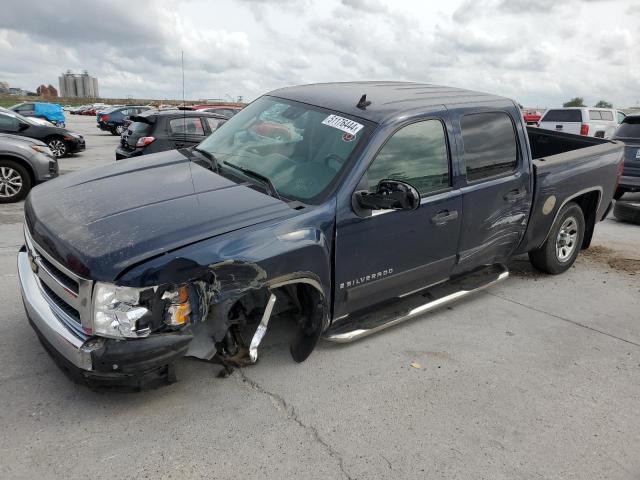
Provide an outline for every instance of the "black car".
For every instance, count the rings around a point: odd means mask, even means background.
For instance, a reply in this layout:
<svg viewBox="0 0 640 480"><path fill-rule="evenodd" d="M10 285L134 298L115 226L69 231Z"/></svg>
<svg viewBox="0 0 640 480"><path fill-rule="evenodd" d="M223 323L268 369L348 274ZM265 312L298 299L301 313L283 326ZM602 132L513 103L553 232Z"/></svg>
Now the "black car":
<svg viewBox="0 0 640 480"><path fill-rule="evenodd" d="M171 110L161 111L151 110L132 117L132 121L126 132L122 134L120 144L116 150L116 160L174 149L189 147L197 145L228 119L224 116L215 113L185 110Z"/></svg>
<svg viewBox="0 0 640 480"><path fill-rule="evenodd" d="M622 141L625 145L624 169L617 189L614 197L616 200L620 198L627 192L640 191L640 115L630 115L625 117L613 136L614 140Z"/></svg>
<svg viewBox="0 0 640 480"><path fill-rule="evenodd" d="M152 108L148 106L120 106L97 112L96 116L97 124L97 128L104 131L108 131L113 135L122 135L126 130L126 121L128 117L139 114Z"/></svg>
<svg viewBox="0 0 640 480"><path fill-rule="evenodd" d="M23 136L43 141L48 145L54 155L59 158L74 153L85 150L86 146L83 136L63 128L42 125L35 122L28 118L16 113L10 113L0 112L0 133L5 133Z"/></svg>

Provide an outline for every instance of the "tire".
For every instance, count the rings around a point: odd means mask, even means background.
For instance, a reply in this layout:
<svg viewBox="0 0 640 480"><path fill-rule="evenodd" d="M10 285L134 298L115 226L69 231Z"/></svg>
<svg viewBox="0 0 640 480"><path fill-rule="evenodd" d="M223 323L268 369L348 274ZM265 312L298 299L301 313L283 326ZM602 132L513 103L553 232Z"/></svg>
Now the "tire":
<svg viewBox="0 0 640 480"><path fill-rule="evenodd" d="M47 140L47 144L56 158L62 158L68 154L68 148L66 143L63 138L57 137L52 137Z"/></svg>
<svg viewBox="0 0 640 480"><path fill-rule="evenodd" d="M625 190L621 189L622 188L617 188L613 196L614 200L618 200L626 193Z"/></svg>
<svg viewBox="0 0 640 480"><path fill-rule="evenodd" d="M17 202L25 198L31 189L32 185L31 176L25 167L19 163L11 160L0 159L0 203L10 203Z"/></svg>
<svg viewBox="0 0 640 480"><path fill-rule="evenodd" d="M626 222L637 224L640 224L640 202L622 201L617 201L614 207L613 214L615 218L621 221Z"/></svg>
<svg viewBox="0 0 640 480"><path fill-rule="evenodd" d="M580 252L585 230L585 222L582 210L576 203L570 202L560 210L546 240L539 249L529 252L529 260L535 268L543 272L551 274L561 274L572 266Z"/></svg>

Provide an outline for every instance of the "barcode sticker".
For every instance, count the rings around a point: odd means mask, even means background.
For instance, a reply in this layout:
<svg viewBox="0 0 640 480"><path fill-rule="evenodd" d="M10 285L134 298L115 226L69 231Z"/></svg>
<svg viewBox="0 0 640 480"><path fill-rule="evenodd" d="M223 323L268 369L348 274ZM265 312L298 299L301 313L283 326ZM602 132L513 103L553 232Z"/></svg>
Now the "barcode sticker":
<svg viewBox="0 0 640 480"><path fill-rule="evenodd" d="M330 115L322 121L322 124L335 128L352 135L356 135L364 126L354 121L334 114Z"/></svg>

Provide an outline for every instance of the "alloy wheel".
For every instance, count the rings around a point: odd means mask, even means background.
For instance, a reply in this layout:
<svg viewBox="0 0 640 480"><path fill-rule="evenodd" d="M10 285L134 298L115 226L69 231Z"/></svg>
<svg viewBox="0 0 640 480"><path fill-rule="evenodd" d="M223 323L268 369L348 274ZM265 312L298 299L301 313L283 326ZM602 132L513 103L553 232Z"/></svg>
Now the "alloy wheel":
<svg viewBox="0 0 640 480"><path fill-rule="evenodd" d="M52 152L55 157L61 157L65 155L67 150L66 145L64 141L57 139L53 139L55 140L51 140L48 144Z"/></svg>
<svg viewBox="0 0 640 480"><path fill-rule="evenodd" d="M556 241L556 254L558 261L565 262L569 260L577 247L578 227L577 220L573 217L567 217L560 227Z"/></svg>
<svg viewBox="0 0 640 480"><path fill-rule="evenodd" d="M0 167L0 197L5 198L11 198L19 194L23 186L23 179L19 172L10 167Z"/></svg>

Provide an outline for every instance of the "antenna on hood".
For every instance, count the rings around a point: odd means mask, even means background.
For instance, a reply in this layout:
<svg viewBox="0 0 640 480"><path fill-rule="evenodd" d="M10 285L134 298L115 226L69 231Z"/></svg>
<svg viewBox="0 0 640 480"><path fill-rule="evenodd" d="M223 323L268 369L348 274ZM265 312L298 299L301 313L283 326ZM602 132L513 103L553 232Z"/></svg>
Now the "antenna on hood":
<svg viewBox="0 0 640 480"><path fill-rule="evenodd" d="M366 94L363 94L358 103L356 106L361 109L364 110L365 110L367 106L371 105L372 102L367 100L366 98Z"/></svg>

